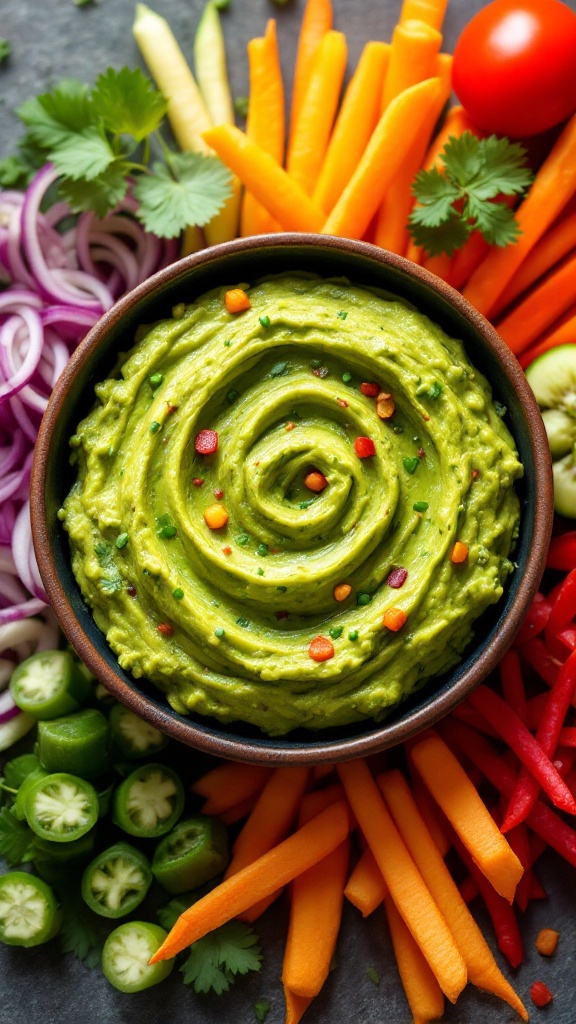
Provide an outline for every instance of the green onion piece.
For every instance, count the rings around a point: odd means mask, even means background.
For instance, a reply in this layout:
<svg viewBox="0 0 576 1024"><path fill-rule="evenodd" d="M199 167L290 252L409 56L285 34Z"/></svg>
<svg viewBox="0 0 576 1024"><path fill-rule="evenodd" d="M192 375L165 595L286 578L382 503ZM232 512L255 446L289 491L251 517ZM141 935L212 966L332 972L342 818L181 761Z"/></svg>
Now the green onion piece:
<svg viewBox="0 0 576 1024"><path fill-rule="evenodd" d="M237 400L239 396L239 392L233 389L227 392L227 400L230 404L234 404Z"/></svg>
<svg viewBox="0 0 576 1024"><path fill-rule="evenodd" d="M413 504L413 510L420 513L427 511L429 507L429 503L424 501L418 501Z"/></svg>
<svg viewBox="0 0 576 1024"><path fill-rule="evenodd" d="M347 371L342 374L342 381L345 383L349 383L352 379L352 374L348 371Z"/></svg>
<svg viewBox="0 0 576 1024"><path fill-rule="evenodd" d="M124 548L128 542L129 536L128 538L128 533L124 532L119 535L116 540L115 544L118 549Z"/></svg>
<svg viewBox="0 0 576 1024"><path fill-rule="evenodd" d="M182 600L184 596L184 592L183 589L178 587L173 590L172 595L176 600Z"/></svg>
<svg viewBox="0 0 576 1024"><path fill-rule="evenodd" d="M442 393L443 389L442 385L436 380L431 386L426 393L429 398L434 399L439 398Z"/></svg>
<svg viewBox="0 0 576 1024"><path fill-rule="evenodd" d="M403 460L403 464L405 469L408 473L412 475L416 470L420 463L420 459L417 457L405 457Z"/></svg>
<svg viewBox="0 0 576 1024"><path fill-rule="evenodd" d="M214 630L214 634L217 638L221 638L225 636L225 631L223 627L218 627Z"/></svg>
<svg viewBox="0 0 576 1024"><path fill-rule="evenodd" d="M271 323L269 316L265 315L264 315L260 317L259 318L259 322L264 329L268 329L270 327Z"/></svg>
<svg viewBox="0 0 576 1024"><path fill-rule="evenodd" d="M268 546L264 543L260 543L256 549L256 554L260 557L264 557L268 555Z"/></svg>
<svg viewBox="0 0 576 1024"><path fill-rule="evenodd" d="M162 383L164 378L162 374L158 373L154 373L149 378L149 382L152 388L153 389L157 389Z"/></svg>
<svg viewBox="0 0 576 1024"><path fill-rule="evenodd" d="M366 592L359 592L357 595L357 605L364 606L370 604L372 600L372 596Z"/></svg>
<svg viewBox="0 0 576 1024"><path fill-rule="evenodd" d="M359 631L355 629L354 630L350 630L348 634L348 640L353 642L357 640L359 635Z"/></svg>
<svg viewBox="0 0 576 1024"><path fill-rule="evenodd" d="M341 310L337 313L338 318L345 320L347 317L347 311Z"/></svg>
<svg viewBox="0 0 576 1024"><path fill-rule="evenodd" d="M334 627L329 630L329 634L332 639L337 639L341 636L343 631L343 627Z"/></svg>
<svg viewBox="0 0 576 1024"><path fill-rule="evenodd" d="M250 541L250 535L246 533L242 533L235 538L235 543L241 546L246 546Z"/></svg>
<svg viewBox="0 0 576 1024"><path fill-rule="evenodd" d="M238 625L244 628L248 627L250 624L250 620L247 619L242 617L239 617L236 621Z"/></svg>
<svg viewBox="0 0 576 1024"><path fill-rule="evenodd" d="M160 429L161 425L158 421L153 421L150 426L150 433L154 434L158 432Z"/></svg>

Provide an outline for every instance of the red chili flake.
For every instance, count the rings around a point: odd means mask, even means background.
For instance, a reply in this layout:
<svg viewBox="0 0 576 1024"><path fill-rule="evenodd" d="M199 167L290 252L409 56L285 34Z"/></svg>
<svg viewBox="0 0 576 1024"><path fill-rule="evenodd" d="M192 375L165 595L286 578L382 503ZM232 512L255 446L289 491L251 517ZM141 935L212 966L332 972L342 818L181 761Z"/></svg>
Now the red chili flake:
<svg viewBox="0 0 576 1024"><path fill-rule="evenodd" d="M215 488L213 492L214 496L217 500L221 500L224 496L224 491L220 488Z"/></svg>
<svg viewBox="0 0 576 1024"><path fill-rule="evenodd" d="M546 985L540 981L535 981L530 988L530 994L532 1001L536 1007L540 1008L544 1007L553 1001L553 995Z"/></svg>
<svg viewBox="0 0 576 1024"><path fill-rule="evenodd" d="M328 367L323 366L312 369L312 373L319 378L325 378L329 373Z"/></svg>
<svg viewBox="0 0 576 1024"><path fill-rule="evenodd" d="M426 413L423 413L423 418L425 422L428 422L430 420L430 416Z"/></svg>
<svg viewBox="0 0 576 1024"><path fill-rule="evenodd" d="M285 430L288 432L292 431L296 426L296 422L290 421L285 425Z"/></svg>
<svg viewBox="0 0 576 1024"><path fill-rule="evenodd" d="M370 382L363 382L360 386L360 390L362 394L368 397L375 397L379 394L380 390L380 386L376 383Z"/></svg>
<svg viewBox="0 0 576 1024"><path fill-rule="evenodd" d="M136 597L137 593L136 588L132 585L131 585L127 587L127 594L132 598Z"/></svg>
<svg viewBox="0 0 576 1024"><path fill-rule="evenodd" d="M479 470L477 469L473 469L471 473L471 476L472 480L476 480L478 478L479 474Z"/></svg>
<svg viewBox="0 0 576 1024"><path fill-rule="evenodd" d="M226 546L222 548L222 552L227 556L232 554L232 549L230 546Z"/></svg>
<svg viewBox="0 0 576 1024"><path fill-rule="evenodd" d="M204 479L202 478L193 478L192 483L193 485L197 487L201 487L204 483Z"/></svg>
<svg viewBox="0 0 576 1024"><path fill-rule="evenodd" d="M420 447L417 452L418 457L421 459L426 457L426 453L424 449Z"/></svg>
<svg viewBox="0 0 576 1024"><path fill-rule="evenodd" d="M357 456L362 459L363 458L374 456L376 453L375 445L372 439L365 436L359 436L354 442L354 448Z"/></svg>
<svg viewBox="0 0 576 1024"><path fill-rule="evenodd" d="M205 455L212 454L216 452L218 448L218 434L216 431L209 429L202 429L196 437L195 442L195 449L198 454Z"/></svg>
<svg viewBox="0 0 576 1024"><path fill-rule="evenodd" d="M342 408L346 408L350 405L349 404L346 400L341 398L337 398L337 404Z"/></svg>
<svg viewBox="0 0 576 1024"><path fill-rule="evenodd" d="M157 627L158 632L167 637L171 637L173 635L174 631L173 627L169 623L165 622L160 622Z"/></svg>
<svg viewBox="0 0 576 1024"><path fill-rule="evenodd" d="M275 616L278 621L288 618L289 614L289 612L285 610L281 610L283 611L279 611L275 612Z"/></svg>
<svg viewBox="0 0 576 1024"><path fill-rule="evenodd" d="M386 580L387 585L395 589L401 588L404 584L408 576L408 572L405 568L399 567L392 569Z"/></svg>
<svg viewBox="0 0 576 1024"><path fill-rule="evenodd" d="M167 403L167 407L166 414L168 415L172 414L176 411L178 407L169 403Z"/></svg>

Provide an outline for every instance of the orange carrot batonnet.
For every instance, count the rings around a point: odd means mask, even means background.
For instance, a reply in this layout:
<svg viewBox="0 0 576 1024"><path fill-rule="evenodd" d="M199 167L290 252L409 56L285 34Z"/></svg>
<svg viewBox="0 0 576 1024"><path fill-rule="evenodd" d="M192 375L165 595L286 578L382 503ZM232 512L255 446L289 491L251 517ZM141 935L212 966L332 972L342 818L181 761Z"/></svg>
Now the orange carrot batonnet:
<svg viewBox="0 0 576 1024"><path fill-rule="evenodd" d="M248 53L250 84L250 97L246 131L247 135L271 155L279 165L283 165L285 136L284 113L284 91L279 58L275 20L269 20L264 38L252 39L248 44ZM241 232L243 236L273 232L278 229L272 217L257 202L249 191L244 193L241 214Z"/></svg>
<svg viewBox="0 0 576 1024"><path fill-rule="evenodd" d="M377 781L402 837L448 925L467 966L469 979L473 984L498 996L510 1004L526 1020L526 1010L510 984L502 974L479 928L463 900L455 882L431 836L414 800L410 788L403 775L397 770L379 775Z"/></svg>
<svg viewBox="0 0 576 1024"><path fill-rule="evenodd" d="M332 29L333 15L331 0L307 0L302 20L293 79L289 134L291 139L303 106L311 69L317 49L324 35Z"/></svg>
<svg viewBox="0 0 576 1024"><path fill-rule="evenodd" d="M549 350L560 345L576 343L576 309L573 315L560 326L544 337L537 345L533 346L524 352L519 361L524 370L531 362L540 355Z"/></svg>
<svg viewBox="0 0 576 1024"><path fill-rule="evenodd" d="M236 804L218 814L222 822L228 826L236 823L247 817L252 811L256 802L257 797L250 797L243 801L240 801ZM203 807L203 814L205 812Z"/></svg>
<svg viewBox="0 0 576 1024"><path fill-rule="evenodd" d="M327 214L331 211L351 177L366 147L380 116L380 97L389 57L390 45L382 42L368 42L364 48L355 72L345 93L312 198Z"/></svg>
<svg viewBox="0 0 576 1024"><path fill-rule="evenodd" d="M352 810L381 870L391 896L446 996L454 1002L466 984L468 971L444 918L424 882L396 827L365 761L357 760L338 765L338 770Z"/></svg>
<svg viewBox="0 0 576 1024"><path fill-rule="evenodd" d="M363 917L369 916L383 901L387 893L387 887L379 867L370 848L367 847L358 861L349 878L344 891L345 897L361 912Z"/></svg>
<svg viewBox="0 0 576 1024"><path fill-rule="evenodd" d="M504 247L493 247L472 276L463 291L463 295L484 315L490 317L500 297L510 281L532 249L548 229L576 191L576 113L568 122L537 174L529 192L516 211L516 219L521 233L515 244Z"/></svg>
<svg viewBox="0 0 576 1024"><path fill-rule="evenodd" d="M350 812L344 801L339 800L259 859L216 887L182 914L150 962L155 962L171 958L204 935L247 910L250 906L274 892L326 857L342 843L349 833L351 824Z"/></svg>
<svg viewBox="0 0 576 1024"><path fill-rule="evenodd" d="M444 742L437 734L430 734L410 748L410 757L434 798L471 854L481 871L489 880L498 893L511 903L514 897L516 886L522 875L524 869L495 822L463 768Z"/></svg>
<svg viewBox="0 0 576 1024"><path fill-rule="evenodd" d="M385 900L385 909L399 973L415 1024L426 1024L440 1019L444 1011L444 997L437 981L426 960L401 916L391 897L387 896Z"/></svg>
<svg viewBox="0 0 576 1024"><path fill-rule="evenodd" d="M286 1007L286 1011L285 1024L298 1024L306 1010L312 1001L312 999L298 996L284 985L284 992Z"/></svg>
<svg viewBox="0 0 576 1024"><path fill-rule="evenodd" d="M489 244L484 238L480 231L473 231L465 243L453 256L447 278L449 284L458 289L462 288L476 268L485 257L489 249Z"/></svg>
<svg viewBox="0 0 576 1024"><path fill-rule="evenodd" d="M533 248L511 280L495 306L493 313L493 318L498 316L532 285L554 268L564 258L576 252L576 210L551 227L548 231Z"/></svg>
<svg viewBox="0 0 576 1024"><path fill-rule="evenodd" d="M331 31L325 34L318 48L311 68L303 107L290 139L286 164L289 176L300 185L308 195L312 195L321 169L336 114L346 67L347 48L345 37L341 32Z"/></svg>
<svg viewBox="0 0 576 1024"><path fill-rule="evenodd" d="M422 21L430 25L437 30L441 29L448 4L448 0L403 0L401 8L399 20L401 23L409 20L417 20Z"/></svg>
<svg viewBox="0 0 576 1024"><path fill-rule="evenodd" d="M442 42L442 34L424 22L412 20L396 25L393 33L389 62L382 93L382 110L386 109L390 102L404 91L417 83L432 77L436 74L436 61Z"/></svg>
<svg viewBox="0 0 576 1024"><path fill-rule="evenodd" d="M240 179L245 186L280 224L285 231L320 232L325 221L325 215L304 191L275 161L273 157L252 141L239 129L230 125L221 125L204 132L204 138L225 163Z"/></svg>
<svg viewBox="0 0 576 1024"><path fill-rule="evenodd" d="M382 115L356 170L337 203L321 229L323 233L355 238L363 237L387 190L402 165L406 155L426 124L430 111L436 104L441 91L441 84L438 77L421 82L402 93L393 100Z"/></svg>
<svg viewBox="0 0 576 1024"><path fill-rule="evenodd" d="M525 299L521 302L503 319L496 323L497 330L514 354L520 354L573 305L574 297L574 283L576 279L576 252L564 260L559 267L551 272L539 286L532 289Z"/></svg>
<svg viewBox="0 0 576 1024"><path fill-rule="evenodd" d="M195 780L191 788L194 793L205 798L210 807L205 813L216 814L247 798L258 794L264 786L271 773L271 769L263 766L232 762L225 762Z"/></svg>

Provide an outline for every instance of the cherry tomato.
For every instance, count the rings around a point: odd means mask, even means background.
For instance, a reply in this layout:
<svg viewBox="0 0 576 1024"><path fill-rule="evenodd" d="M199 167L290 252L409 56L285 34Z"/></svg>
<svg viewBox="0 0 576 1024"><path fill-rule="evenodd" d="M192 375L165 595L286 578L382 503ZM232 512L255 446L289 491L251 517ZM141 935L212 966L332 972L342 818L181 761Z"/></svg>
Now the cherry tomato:
<svg viewBox="0 0 576 1024"><path fill-rule="evenodd" d="M559 0L494 0L479 11L463 30L455 48L453 68L453 85L458 98L474 122L487 132L519 138L538 134L562 122L576 110L576 13Z"/></svg>

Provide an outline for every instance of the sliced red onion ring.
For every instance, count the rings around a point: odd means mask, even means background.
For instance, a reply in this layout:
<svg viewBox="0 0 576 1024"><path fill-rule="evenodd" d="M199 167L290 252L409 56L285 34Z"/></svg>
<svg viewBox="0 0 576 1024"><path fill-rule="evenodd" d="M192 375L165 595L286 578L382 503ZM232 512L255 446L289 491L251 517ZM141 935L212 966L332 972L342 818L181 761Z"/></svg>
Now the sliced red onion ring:
<svg viewBox="0 0 576 1024"><path fill-rule="evenodd" d="M0 693L0 724L3 724L15 717L20 713L20 709L16 705L11 695L10 691L7 689Z"/></svg>

